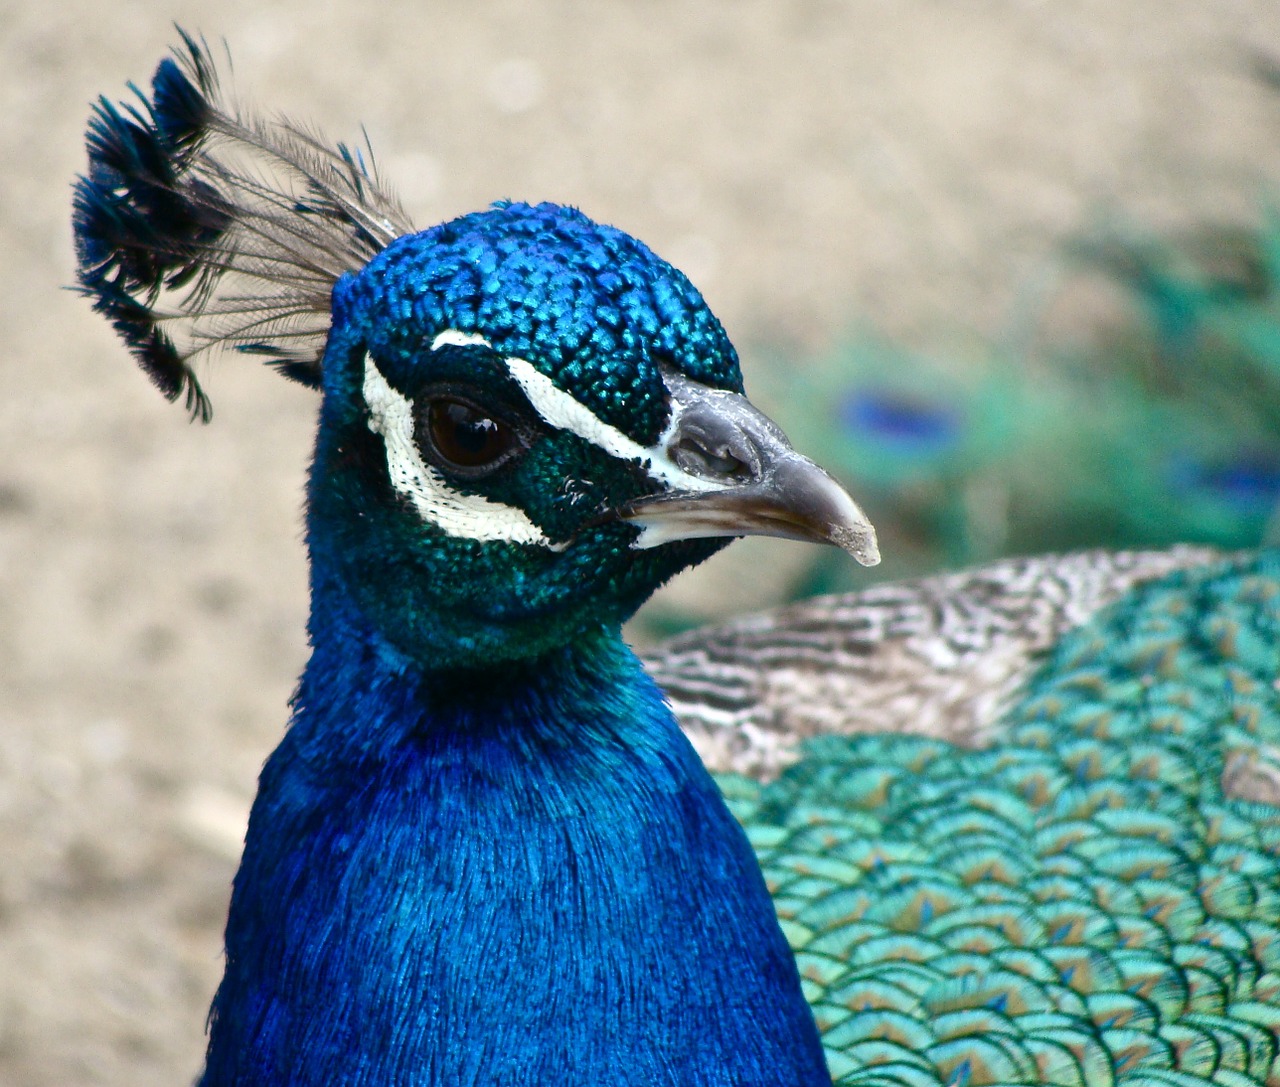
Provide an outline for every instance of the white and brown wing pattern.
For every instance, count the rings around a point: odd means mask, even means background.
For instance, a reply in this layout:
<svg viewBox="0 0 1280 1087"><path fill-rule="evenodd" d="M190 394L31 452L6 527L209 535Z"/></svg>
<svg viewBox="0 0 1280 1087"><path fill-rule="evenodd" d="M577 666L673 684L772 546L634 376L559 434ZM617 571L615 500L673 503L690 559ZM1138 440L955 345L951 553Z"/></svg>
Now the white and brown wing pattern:
<svg viewBox="0 0 1280 1087"><path fill-rule="evenodd" d="M645 655L645 664L666 693L685 730L710 768L770 778L796 758L800 741L822 733L897 732L931 735L965 746L986 746L1008 702L1030 675L1040 654L1064 635L1141 582L1222 557L1210 548L1186 546L1160 551L1101 551L1003 560L976 569L823 598L697 630L670 640Z"/></svg>

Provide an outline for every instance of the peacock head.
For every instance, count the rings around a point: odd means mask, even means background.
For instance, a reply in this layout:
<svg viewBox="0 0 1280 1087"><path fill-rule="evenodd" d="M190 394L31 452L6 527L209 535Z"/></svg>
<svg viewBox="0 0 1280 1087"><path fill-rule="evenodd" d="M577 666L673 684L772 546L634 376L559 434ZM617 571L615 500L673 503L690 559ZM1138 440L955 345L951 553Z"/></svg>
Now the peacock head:
<svg viewBox="0 0 1280 1087"><path fill-rule="evenodd" d="M435 667L536 656L593 626L619 624L673 573L710 555L732 536L759 533L838 543L867 563L877 560L874 532L854 502L830 476L793 451L777 427L745 400L735 349L690 281L636 240L564 206L502 204L394 242L334 290L332 327L323 366L325 399L310 498L312 552L394 645Z"/></svg>
<svg viewBox="0 0 1280 1087"><path fill-rule="evenodd" d="M867 565L878 561L874 531L853 500L830 476L793 450L777 427L745 400L735 350L689 280L634 239L564 206L505 204L417 233L358 151L323 145L311 131L282 121L260 122L224 103L206 45L184 35L185 50L158 66L149 98L121 106L102 99L88 135L90 171L77 183L75 220L80 283L164 392L207 420L210 408L189 364L190 356L218 344L265 357L287 375L324 391L307 514L316 606L350 606L394 647L430 670L534 658L589 629L621 623L663 580L714 552L728 537L757 533L836 543Z"/></svg>

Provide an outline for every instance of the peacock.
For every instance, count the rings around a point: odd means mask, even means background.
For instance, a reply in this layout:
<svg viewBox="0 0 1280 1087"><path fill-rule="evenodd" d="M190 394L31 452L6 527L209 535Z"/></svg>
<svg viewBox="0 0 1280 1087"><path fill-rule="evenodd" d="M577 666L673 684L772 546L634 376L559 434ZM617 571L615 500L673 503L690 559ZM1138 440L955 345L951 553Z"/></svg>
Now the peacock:
<svg viewBox="0 0 1280 1087"><path fill-rule="evenodd" d="M225 974L212 1002L203 1084L949 1084L1263 1084L1280 1082L1280 554L1192 549L1010 560L962 574L816 601L683 636L640 659L623 642L620 625L664 581L745 533L836 544L866 566L879 561L875 532L854 499L746 399L732 342L688 279L630 236L563 205L503 202L418 233L379 178L371 155L228 102L204 42L188 35L130 102L98 101L73 202L80 286L162 392L206 421L211 413L192 358L218 346L257 357L322 394L306 496L311 650L282 740L263 768L227 916Z"/></svg>

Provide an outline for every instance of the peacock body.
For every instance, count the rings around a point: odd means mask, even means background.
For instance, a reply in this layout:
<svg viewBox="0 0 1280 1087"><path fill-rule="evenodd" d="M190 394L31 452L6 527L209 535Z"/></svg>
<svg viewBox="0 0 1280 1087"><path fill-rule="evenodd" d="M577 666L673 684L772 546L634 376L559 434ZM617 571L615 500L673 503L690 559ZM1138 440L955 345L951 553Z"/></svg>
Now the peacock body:
<svg viewBox="0 0 1280 1087"><path fill-rule="evenodd" d="M687 730L620 636L620 625L664 579L750 531L837 543L868 564L878 559L873 531L851 498L744 399L734 348L689 281L629 236L557 205L502 204L416 234L361 155L282 122L262 122L224 102L204 46L190 38L134 105L99 104L75 211L81 285L163 391L208 418L190 356L218 344L260 357L323 394L307 496L312 648L283 741L264 766L228 916L226 973L213 1002L204 1084L780 1084L1275 1083L1280 1016L1280 812L1273 792L1279 722L1280 571L1275 554L1227 559L1199 551L1023 564L743 622L651 657ZM713 781L693 745L722 773Z"/></svg>

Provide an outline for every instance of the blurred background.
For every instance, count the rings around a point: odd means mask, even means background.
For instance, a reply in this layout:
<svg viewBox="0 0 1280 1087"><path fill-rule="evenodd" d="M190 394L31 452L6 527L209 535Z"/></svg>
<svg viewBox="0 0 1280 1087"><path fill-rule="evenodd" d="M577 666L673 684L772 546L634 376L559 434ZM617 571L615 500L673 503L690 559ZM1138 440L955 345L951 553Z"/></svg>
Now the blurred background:
<svg viewBox="0 0 1280 1087"><path fill-rule="evenodd" d="M240 359L214 360L205 376L217 419L202 429L157 396L100 319L73 292L68 203L91 99L145 81L181 25L229 43L241 94L350 140L364 123L385 172L422 227L504 197L565 201L637 235L692 276L737 342L752 393L805 450L845 476L880 526L885 565L868 575L837 554L750 539L664 591L635 624L637 639L814 591L848 588L1018 552L1202 540L1231 548L1279 538L1280 442L1280 8L1270 0L1080 2L875 0L416 3L124 2L50 4L0 0L1 315L0 428L0 1083L17 1087L183 1084L199 1071L205 1010L220 972L220 927L257 770L285 722L285 705L305 655L305 572L298 511L315 407L313 396Z"/></svg>

